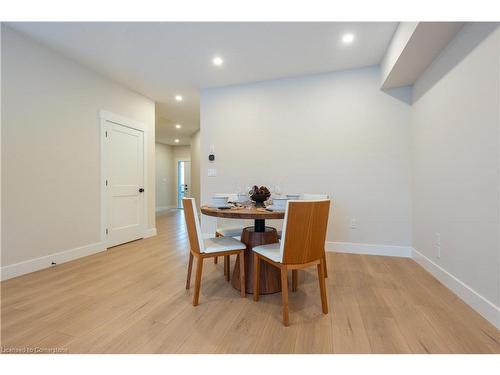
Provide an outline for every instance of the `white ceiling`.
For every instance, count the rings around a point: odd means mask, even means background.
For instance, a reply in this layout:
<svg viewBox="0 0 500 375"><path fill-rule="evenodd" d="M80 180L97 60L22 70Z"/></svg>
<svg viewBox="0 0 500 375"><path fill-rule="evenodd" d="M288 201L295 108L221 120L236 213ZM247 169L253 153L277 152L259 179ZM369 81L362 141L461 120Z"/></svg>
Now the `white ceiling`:
<svg viewBox="0 0 500 375"><path fill-rule="evenodd" d="M189 144L189 137L199 126L199 92L201 88L220 86L369 66L380 62L397 26L397 22L321 23L151 23L56 23L39 22L35 23L9 23L11 27L26 34L71 58L156 101L157 105L157 141L173 145L174 138L180 138L180 144ZM354 33L355 39L351 45L342 45L341 38L345 32ZM223 56L224 66L216 67L210 62L215 55ZM178 104L173 97L180 93L185 100ZM176 122L183 126L180 130L175 129Z"/></svg>

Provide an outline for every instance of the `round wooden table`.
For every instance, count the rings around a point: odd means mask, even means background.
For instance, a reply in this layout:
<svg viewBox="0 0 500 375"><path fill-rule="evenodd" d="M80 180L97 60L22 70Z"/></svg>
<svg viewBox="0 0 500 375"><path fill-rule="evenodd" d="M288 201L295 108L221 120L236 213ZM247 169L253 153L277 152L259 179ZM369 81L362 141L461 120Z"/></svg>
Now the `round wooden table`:
<svg viewBox="0 0 500 375"><path fill-rule="evenodd" d="M245 253L245 274L246 292L253 294L253 255L252 248L258 246L278 242L278 236L275 228L265 226L265 219L284 219L284 211L268 211L263 208L250 207L225 209L219 209L206 206L201 206L201 212L205 215L222 218L245 219L254 219L254 227L247 227L242 230L241 240L247 247ZM269 294L281 291L281 287L280 270L265 262L261 262L260 269L259 294ZM239 279L240 271L238 258L234 268L231 282L234 288L240 290L240 283Z"/></svg>

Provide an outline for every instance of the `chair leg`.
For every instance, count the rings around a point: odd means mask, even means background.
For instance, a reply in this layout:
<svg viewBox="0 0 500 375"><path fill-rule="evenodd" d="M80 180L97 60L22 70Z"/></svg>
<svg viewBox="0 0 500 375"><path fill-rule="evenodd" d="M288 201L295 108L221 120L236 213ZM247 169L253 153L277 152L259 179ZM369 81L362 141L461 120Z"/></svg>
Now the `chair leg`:
<svg viewBox="0 0 500 375"><path fill-rule="evenodd" d="M224 258L224 272L226 279L226 281L230 282L230 257L227 255L225 255Z"/></svg>
<svg viewBox="0 0 500 375"><path fill-rule="evenodd" d="M281 280L282 294L283 322L284 326L289 326L289 319L288 298L288 272L286 268L282 268L281 271Z"/></svg>
<svg viewBox="0 0 500 375"><path fill-rule="evenodd" d="M214 264L218 264L218 257L216 257L218 256L214 257ZM215 235L215 237L220 237L220 235L216 230ZM225 268L224 271L225 273Z"/></svg>
<svg viewBox="0 0 500 375"><path fill-rule="evenodd" d="M192 270L193 259L193 255L190 251L188 265L188 269L186 285L186 289L189 289L190 287L191 274Z"/></svg>
<svg viewBox="0 0 500 375"><path fill-rule="evenodd" d="M197 306L199 301L199 295L201 283L201 279L203 266L203 257L199 256L197 258L196 270L195 289L193 299L193 306Z"/></svg>
<svg viewBox="0 0 500 375"><path fill-rule="evenodd" d="M317 266L319 283L321 299L322 306L322 310L324 314L328 314L328 304L326 290L324 271L325 266L324 265L324 259L322 258L321 257L320 262Z"/></svg>
<svg viewBox="0 0 500 375"><path fill-rule="evenodd" d="M327 264L326 257L326 252L323 256L323 260L324 276L326 278L328 278Z"/></svg>
<svg viewBox="0 0 500 375"><path fill-rule="evenodd" d="M260 270L260 260L256 252L253 255L253 266L254 270L253 277L253 297L254 301L258 301L259 299L259 292L260 284L259 286Z"/></svg>
<svg viewBox="0 0 500 375"><path fill-rule="evenodd" d="M291 290L292 292L296 292L298 289L298 270L292 270L292 286Z"/></svg>
<svg viewBox="0 0 500 375"><path fill-rule="evenodd" d="M239 255L240 276L240 278L241 297L246 297L246 293L245 276L245 269L244 254L244 250L242 250Z"/></svg>

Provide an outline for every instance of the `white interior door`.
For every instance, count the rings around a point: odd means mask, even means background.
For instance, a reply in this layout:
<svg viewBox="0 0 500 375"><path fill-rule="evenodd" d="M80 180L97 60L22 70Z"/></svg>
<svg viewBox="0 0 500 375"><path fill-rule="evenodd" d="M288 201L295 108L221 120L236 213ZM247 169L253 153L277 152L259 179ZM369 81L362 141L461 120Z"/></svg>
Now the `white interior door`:
<svg viewBox="0 0 500 375"><path fill-rule="evenodd" d="M111 122L106 120L105 127L103 154L104 158L105 194L105 218L106 246L111 247L144 237L145 221L144 175L144 132Z"/></svg>

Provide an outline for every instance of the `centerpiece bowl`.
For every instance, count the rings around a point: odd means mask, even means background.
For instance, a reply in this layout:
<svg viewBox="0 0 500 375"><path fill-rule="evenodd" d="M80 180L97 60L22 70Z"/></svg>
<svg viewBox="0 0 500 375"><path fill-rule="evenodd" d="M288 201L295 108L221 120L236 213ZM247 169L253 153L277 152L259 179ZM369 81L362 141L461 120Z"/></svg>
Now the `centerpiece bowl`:
<svg viewBox="0 0 500 375"><path fill-rule="evenodd" d="M255 202L255 206L258 207L265 207L265 206L264 202L270 198L271 194L267 187L263 186L259 187L255 185L250 191L249 193L251 200Z"/></svg>

